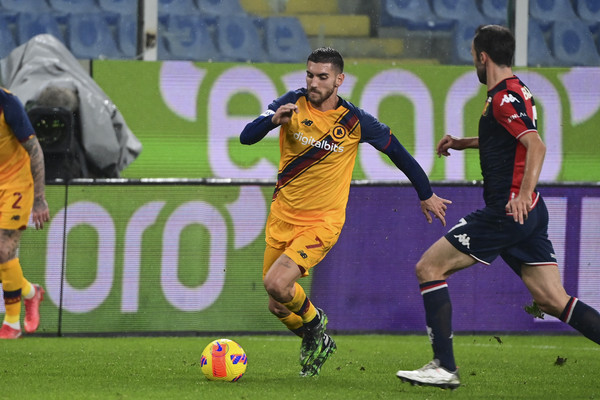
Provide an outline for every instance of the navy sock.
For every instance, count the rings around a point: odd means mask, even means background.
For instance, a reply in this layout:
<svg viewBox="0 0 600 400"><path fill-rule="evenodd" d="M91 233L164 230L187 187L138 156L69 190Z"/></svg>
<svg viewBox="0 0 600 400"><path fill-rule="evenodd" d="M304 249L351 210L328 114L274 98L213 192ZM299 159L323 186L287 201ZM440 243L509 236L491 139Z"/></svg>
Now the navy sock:
<svg viewBox="0 0 600 400"><path fill-rule="evenodd" d="M600 315L597 310L596 310L574 297L571 298L560 316L560 320L568 324L583 334L587 338L600 345Z"/></svg>
<svg viewBox="0 0 600 400"><path fill-rule="evenodd" d="M452 312L452 307L449 294L448 286L445 280L439 281L432 281L421 284L420 289L423 299L425 308L427 328L434 354L434 359L438 359L441 366L451 372L456 370L456 366L453 351Z"/></svg>

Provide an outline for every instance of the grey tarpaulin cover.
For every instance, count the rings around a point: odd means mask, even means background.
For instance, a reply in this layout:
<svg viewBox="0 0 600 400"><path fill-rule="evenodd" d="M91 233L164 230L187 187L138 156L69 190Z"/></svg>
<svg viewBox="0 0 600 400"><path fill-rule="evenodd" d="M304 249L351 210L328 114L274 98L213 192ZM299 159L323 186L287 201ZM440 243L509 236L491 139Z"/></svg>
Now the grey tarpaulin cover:
<svg viewBox="0 0 600 400"><path fill-rule="evenodd" d="M79 109L81 124L81 142L87 161L103 172L104 177L112 178L119 177L122 170L136 159L141 152L143 146L128 127L116 106L90 76L80 63L64 45L52 35L42 34L34 37L22 45L16 48L7 56L0 60L0 83L15 94L24 103L35 98L48 85L70 88L76 91L79 97Z"/></svg>

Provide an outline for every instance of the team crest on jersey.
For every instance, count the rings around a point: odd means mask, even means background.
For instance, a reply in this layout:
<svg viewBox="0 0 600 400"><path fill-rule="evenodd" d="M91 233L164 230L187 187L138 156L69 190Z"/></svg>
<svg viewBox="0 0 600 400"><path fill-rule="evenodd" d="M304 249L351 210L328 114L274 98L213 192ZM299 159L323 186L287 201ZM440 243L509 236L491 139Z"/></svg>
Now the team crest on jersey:
<svg viewBox="0 0 600 400"><path fill-rule="evenodd" d="M489 111L489 106L492 100L491 96L490 98L489 96L484 106L484 108L482 114L483 116L487 116Z"/></svg>
<svg viewBox="0 0 600 400"><path fill-rule="evenodd" d="M347 130L344 126L338 125L333 128L332 135L335 139L340 140L344 138L347 134Z"/></svg>

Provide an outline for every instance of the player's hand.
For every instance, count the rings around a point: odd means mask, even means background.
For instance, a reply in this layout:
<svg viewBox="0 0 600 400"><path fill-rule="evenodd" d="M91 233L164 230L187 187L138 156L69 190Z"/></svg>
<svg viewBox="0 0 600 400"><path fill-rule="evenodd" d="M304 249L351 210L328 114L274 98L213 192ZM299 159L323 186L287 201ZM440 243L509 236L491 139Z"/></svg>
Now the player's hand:
<svg viewBox="0 0 600 400"><path fill-rule="evenodd" d="M294 112L298 113L298 109L297 105L292 103L288 103L280 106L272 117L272 122L277 125L282 125L288 123L291 119Z"/></svg>
<svg viewBox="0 0 600 400"><path fill-rule="evenodd" d="M532 208L532 204L531 195L527 196L523 196L520 194L517 196L509 200L505 207L508 214L512 214L514 221L522 225L528 216L528 212L530 212Z"/></svg>
<svg viewBox="0 0 600 400"><path fill-rule="evenodd" d="M421 209L427 220L431 224L433 220L432 216L429 214L431 213L438 219L440 220L443 226L447 226L446 225L445 217L447 208L447 204L452 204L452 201L442 198L440 198L434 193L429 199L421 201Z"/></svg>
<svg viewBox="0 0 600 400"><path fill-rule="evenodd" d="M32 210L32 220L35 225L36 230L43 229L44 223L49 221L49 210L47 202L45 197L41 196L34 199L34 204Z"/></svg>
<svg viewBox="0 0 600 400"><path fill-rule="evenodd" d="M459 139L453 136L449 135L445 135L438 143L436 150L438 157L445 156L447 156L446 157L451 155L448 150L451 149L455 149L456 143Z"/></svg>

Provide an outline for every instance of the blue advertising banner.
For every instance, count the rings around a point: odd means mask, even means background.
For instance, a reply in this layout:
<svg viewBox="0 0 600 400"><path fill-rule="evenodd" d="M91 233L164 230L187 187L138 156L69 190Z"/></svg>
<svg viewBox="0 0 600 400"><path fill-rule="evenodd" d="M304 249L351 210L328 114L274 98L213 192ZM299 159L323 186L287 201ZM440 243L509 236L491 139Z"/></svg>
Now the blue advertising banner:
<svg viewBox="0 0 600 400"><path fill-rule="evenodd" d="M434 187L439 196L453 200L446 217L448 226L444 227L436 220L429 226L420 211L418 199L411 187L387 187L355 186L351 189L346 225L336 246L313 273L312 300L327 310L331 329L346 331L375 331L388 332L425 331L425 320L422 301L414 268L422 253L465 215L483 206L482 188L477 186ZM448 281L453 307L454 331L573 331L570 327L550 316L537 320L523 310L525 306L531 304L532 299L521 280L499 257L490 265L477 264L450 277ZM596 308L600 307L600 258L596 250L600 240L600 187L542 187L540 190L550 212L549 236L553 243L564 284L568 293L581 299Z"/></svg>

